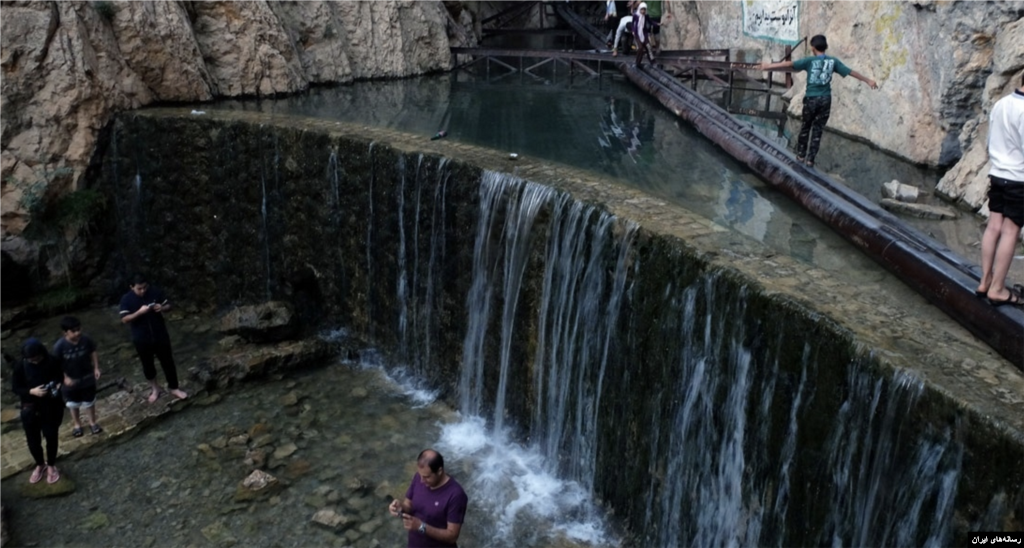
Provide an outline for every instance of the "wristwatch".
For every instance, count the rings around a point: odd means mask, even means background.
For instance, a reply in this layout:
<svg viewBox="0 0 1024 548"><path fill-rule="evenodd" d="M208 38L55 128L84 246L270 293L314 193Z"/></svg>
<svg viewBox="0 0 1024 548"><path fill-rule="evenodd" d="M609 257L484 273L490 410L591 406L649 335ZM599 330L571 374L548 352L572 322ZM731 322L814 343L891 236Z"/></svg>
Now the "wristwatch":
<svg viewBox="0 0 1024 548"><path fill-rule="evenodd" d="M426 535L426 523L421 521L421 524L418 530L421 534Z"/></svg>

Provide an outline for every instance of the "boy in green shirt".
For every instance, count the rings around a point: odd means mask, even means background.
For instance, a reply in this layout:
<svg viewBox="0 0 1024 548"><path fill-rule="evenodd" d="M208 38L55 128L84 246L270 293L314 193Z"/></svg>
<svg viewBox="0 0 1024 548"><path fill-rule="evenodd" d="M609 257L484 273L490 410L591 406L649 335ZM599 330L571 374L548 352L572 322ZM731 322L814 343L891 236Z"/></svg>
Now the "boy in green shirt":
<svg viewBox="0 0 1024 548"><path fill-rule="evenodd" d="M775 63L761 63L761 70L768 70L790 68L808 73L803 110L803 121L797 144L797 159L812 168L819 148L822 133L830 115L831 103L831 82L833 72L845 77L849 75L868 84L873 89L879 89L875 81L849 68L838 59L824 54L828 47L825 35L816 35L809 40L813 55L796 61L787 61ZM808 135L811 141L808 148Z"/></svg>

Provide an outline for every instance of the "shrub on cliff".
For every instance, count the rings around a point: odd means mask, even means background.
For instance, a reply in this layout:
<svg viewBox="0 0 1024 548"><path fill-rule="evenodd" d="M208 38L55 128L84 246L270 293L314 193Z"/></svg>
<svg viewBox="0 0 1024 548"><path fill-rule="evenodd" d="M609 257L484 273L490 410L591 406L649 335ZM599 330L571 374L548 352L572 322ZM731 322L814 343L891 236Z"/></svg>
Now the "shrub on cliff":
<svg viewBox="0 0 1024 548"><path fill-rule="evenodd" d="M72 251L80 238L87 237L106 208L106 199L99 191L91 189L81 189L61 195L46 193L52 181L70 172L70 168L61 168L52 171L46 170L38 181L25 181L9 177L8 183L22 190L21 204L31 219L23 234L25 238L39 245L41 254L47 258L47 262L56 261L57 267L52 274L64 276L66 284L47 293L47 308L60 309L79 300L80 295L76 288L72 274Z"/></svg>

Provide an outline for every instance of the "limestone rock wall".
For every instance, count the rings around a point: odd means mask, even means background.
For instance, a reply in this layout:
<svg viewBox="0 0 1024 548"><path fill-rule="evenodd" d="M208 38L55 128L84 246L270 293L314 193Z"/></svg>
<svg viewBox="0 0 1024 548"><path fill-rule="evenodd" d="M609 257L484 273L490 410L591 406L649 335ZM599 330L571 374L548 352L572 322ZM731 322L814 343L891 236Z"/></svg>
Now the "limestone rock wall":
<svg viewBox="0 0 1024 548"><path fill-rule="evenodd" d="M985 128L983 122L993 102L1018 83L1024 64L1024 2L944 2L922 1L832 2L812 1L799 3L799 35L825 34L829 40L829 51L853 69L876 80L881 88L875 92L851 77L833 82L833 107L828 127L841 133L864 140L911 162L936 166L959 162L943 181L939 191L976 208L984 201ZM783 58L784 45L746 36L742 30L742 2L692 1L669 3L673 15L665 24L666 48L737 48L747 55L741 60L757 62L766 57L774 61ZM796 73L790 113L801 114L805 73ZM810 52L802 46L795 51L795 59Z"/></svg>
<svg viewBox="0 0 1024 548"><path fill-rule="evenodd" d="M49 194L74 190L81 182L97 144L98 135L115 113L159 102L207 101L219 97L266 95L303 91L312 84L349 82L355 79L401 77L449 68L447 17L440 2L396 1L363 2L273 2L263 1L229 2L4 2L0 8L0 66L3 70L0 103L3 112L0 175L3 181L0 222L3 250L19 263L31 262L38 250L19 236L29 221L23 198L28 184L41 183Z"/></svg>
<svg viewBox="0 0 1024 548"><path fill-rule="evenodd" d="M987 152L988 118L992 107L997 100L1009 94L1022 85L1021 81L1024 70L1024 18L1004 27L1002 32L996 37L991 72L985 80L985 87L981 98L980 111L964 125L959 137L964 154L958 163L943 176L936 189L940 193L973 208L982 206L982 213L987 214L987 193L988 181L987 174L990 168ZM1024 3L1018 3L1020 8L1024 11Z"/></svg>

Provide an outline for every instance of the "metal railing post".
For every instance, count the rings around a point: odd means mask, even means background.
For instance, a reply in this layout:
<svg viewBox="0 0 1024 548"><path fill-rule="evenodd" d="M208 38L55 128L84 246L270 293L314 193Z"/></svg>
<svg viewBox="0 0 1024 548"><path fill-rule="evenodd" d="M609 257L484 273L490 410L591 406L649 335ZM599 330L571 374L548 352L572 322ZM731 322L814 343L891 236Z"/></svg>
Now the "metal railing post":
<svg viewBox="0 0 1024 548"><path fill-rule="evenodd" d="M787 72L785 76L785 85L787 89L791 88L793 84L792 76L792 72ZM788 45L785 48L785 55L784 60L790 60L792 55L792 47Z"/></svg>

